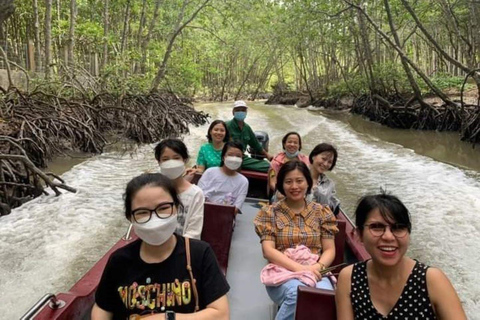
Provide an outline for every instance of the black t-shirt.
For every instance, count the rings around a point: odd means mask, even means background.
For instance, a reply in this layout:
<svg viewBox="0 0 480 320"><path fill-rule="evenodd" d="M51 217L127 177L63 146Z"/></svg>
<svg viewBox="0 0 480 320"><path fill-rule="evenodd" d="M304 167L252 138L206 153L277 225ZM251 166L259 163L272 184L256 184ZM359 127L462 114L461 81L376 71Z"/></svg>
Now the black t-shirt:
<svg viewBox="0 0 480 320"><path fill-rule="evenodd" d="M114 313L114 319L128 319L133 315L149 315L157 313L163 313L167 310L172 310L178 313L194 313L195 300L189 274L186 268L186 258L185 239L177 235L177 243L171 255L161 263L146 263L140 257L140 248L142 241L138 240L114 252L108 261L95 296L96 303L101 309ZM229 291L229 286L219 267L213 251L206 242L190 239L191 264L198 291L200 310L224 295Z"/></svg>

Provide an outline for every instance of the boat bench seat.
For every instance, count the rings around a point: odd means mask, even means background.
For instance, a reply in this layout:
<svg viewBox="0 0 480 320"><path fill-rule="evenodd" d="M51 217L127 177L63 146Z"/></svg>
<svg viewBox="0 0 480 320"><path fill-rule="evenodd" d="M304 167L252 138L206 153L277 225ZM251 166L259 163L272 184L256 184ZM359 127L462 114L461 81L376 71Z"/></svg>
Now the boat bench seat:
<svg viewBox="0 0 480 320"><path fill-rule="evenodd" d="M235 206L220 205L206 202L204 206L204 222L201 237L202 240L210 244L215 254L220 267L223 273L226 275L228 264L229 253L231 244L233 229L233 223L235 216Z"/></svg>
<svg viewBox="0 0 480 320"><path fill-rule="evenodd" d="M308 287L304 286L299 286L298 291L295 318L295 320L304 320L317 319L321 316L322 320L336 319L335 295L334 291ZM335 235L335 247L336 253L334 261L331 265L336 265L342 263L344 260L344 254L346 238L346 221L342 220L337 220L339 232ZM338 273L341 268L339 268L332 273Z"/></svg>
<svg viewBox="0 0 480 320"><path fill-rule="evenodd" d="M295 320L309 320L313 319L332 320L336 320L335 292L330 290L318 289L305 286L299 286L297 300L295 316Z"/></svg>

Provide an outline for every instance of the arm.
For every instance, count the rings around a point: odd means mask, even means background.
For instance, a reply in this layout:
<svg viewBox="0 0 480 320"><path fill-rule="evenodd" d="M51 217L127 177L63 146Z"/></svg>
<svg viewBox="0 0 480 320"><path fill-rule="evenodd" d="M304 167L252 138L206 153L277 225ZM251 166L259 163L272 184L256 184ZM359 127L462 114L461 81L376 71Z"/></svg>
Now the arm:
<svg viewBox="0 0 480 320"><path fill-rule="evenodd" d="M350 297L351 277L352 269L352 265L343 269L340 273L338 279L337 288L335 296L337 315L338 320L354 320L354 315Z"/></svg>
<svg viewBox="0 0 480 320"><path fill-rule="evenodd" d="M268 172L269 186L272 191L276 190L276 185L277 179L275 170L271 167Z"/></svg>
<svg viewBox="0 0 480 320"><path fill-rule="evenodd" d="M109 320L113 319L113 314L102 309L95 303L92 309L91 316L91 320Z"/></svg>
<svg viewBox="0 0 480 320"><path fill-rule="evenodd" d="M204 165L197 165L196 172L202 174L204 171L205 173L206 167Z"/></svg>
<svg viewBox="0 0 480 320"><path fill-rule="evenodd" d="M335 257L335 246L334 239L326 238L322 238L321 242L322 244L322 253L320 257L319 263L323 264L325 267L329 267L332 263Z"/></svg>
<svg viewBox="0 0 480 320"><path fill-rule="evenodd" d="M239 191L235 200L234 205L235 206L237 210L241 210L241 208L244 202L248 192L248 188L249 184L248 180L245 177L244 183L240 186Z"/></svg>
<svg viewBox="0 0 480 320"><path fill-rule="evenodd" d="M273 158L273 156L269 154L266 150L262 149L262 152L261 152L270 162Z"/></svg>
<svg viewBox="0 0 480 320"><path fill-rule="evenodd" d="M438 319L451 319L460 320L467 319L461 303L457 294L454 288L447 277L441 270L434 268L429 268L426 275L428 292L436 315Z"/></svg>
<svg viewBox="0 0 480 320"><path fill-rule="evenodd" d="M176 313L175 318L178 320L229 320L229 309L227 296L223 295L223 296L211 303L207 305L206 309L200 311L195 313L187 314L182 314ZM165 314L157 314L145 318L145 320L165 320Z"/></svg>
<svg viewBox="0 0 480 320"><path fill-rule="evenodd" d="M184 232L184 237L187 237L195 239L200 239L203 227L204 209L204 197L203 193L200 189L194 196L192 203L189 209L185 223Z"/></svg>

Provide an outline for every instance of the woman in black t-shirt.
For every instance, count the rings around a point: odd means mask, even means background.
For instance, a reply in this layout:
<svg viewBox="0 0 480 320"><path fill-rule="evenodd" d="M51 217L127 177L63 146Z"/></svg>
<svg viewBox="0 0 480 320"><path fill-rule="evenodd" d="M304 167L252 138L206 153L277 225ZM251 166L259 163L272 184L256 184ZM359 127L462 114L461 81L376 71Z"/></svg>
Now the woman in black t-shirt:
<svg viewBox="0 0 480 320"><path fill-rule="evenodd" d="M229 312L227 294L229 286L217 263L214 253L207 243L197 240L184 238L175 234L177 209L180 203L176 192L170 180L161 174L144 174L131 180L127 186L125 196L125 214L127 219L132 222L135 232L140 239L114 252L108 261L95 296L95 304L92 311L92 320L117 319L137 320L147 318L151 320L190 319L193 315L189 314L199 310L194 316L195 319L229 319ZM191 274L187 268L187 260L188 250L190 254Z"/></svg>

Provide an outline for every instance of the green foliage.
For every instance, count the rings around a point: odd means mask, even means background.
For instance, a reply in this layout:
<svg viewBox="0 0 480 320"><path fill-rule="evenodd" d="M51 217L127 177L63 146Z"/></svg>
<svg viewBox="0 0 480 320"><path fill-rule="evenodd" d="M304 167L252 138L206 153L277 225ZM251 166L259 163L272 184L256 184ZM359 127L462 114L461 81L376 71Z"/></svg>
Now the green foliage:
<svg viewBox="0 0 480 320"><path fill-rule="evenodd" d="M447 73L436 73L431 79L431 80L436 86L442 90L452 89L455 90L460 91L465 78L463 77L453 76ZM473 85L467 83L466 88L467 89L471 88L472 86Z"/></svg>

